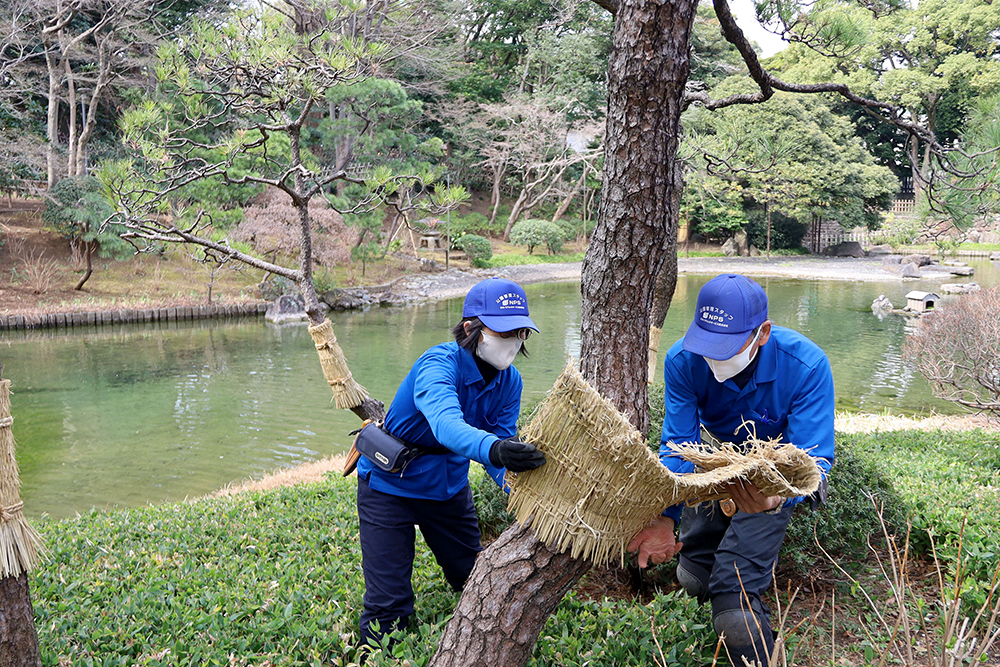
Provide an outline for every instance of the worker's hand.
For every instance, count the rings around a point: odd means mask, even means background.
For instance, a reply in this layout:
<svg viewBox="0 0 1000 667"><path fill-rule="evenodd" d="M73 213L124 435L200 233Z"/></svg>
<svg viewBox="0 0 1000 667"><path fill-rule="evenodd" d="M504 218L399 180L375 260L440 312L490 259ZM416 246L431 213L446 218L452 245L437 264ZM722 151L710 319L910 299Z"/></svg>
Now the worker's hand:
<svg viewBox="0 0 1000 667"><path fill-rule="evenodd" d="M659 564L670 560L681 550L683 543L677 542L674 533L675 522L671 518L660 516L655 518L649 523L632 539L627 548L631 552L638 550L638 563L640 568L646 568L650 563Z"/></svg>
<svg viewBox="0 0 1000 667"><path fill-rule="evenodd" d="M775 509L783 502L782 496L766 496L751 482L744 480L738 480L727 485L726 489L739 510L746 513L758 513Z"/></svg>
<svg viewBox="0 0 1000 667"><path fill-rule="evenodd" d="M531 444L522 442L513 437L496 441L492 446L489 454L490 462L493 466L504 468L515 473L524 472L538 468L546 462L544 454Z"/></svg>

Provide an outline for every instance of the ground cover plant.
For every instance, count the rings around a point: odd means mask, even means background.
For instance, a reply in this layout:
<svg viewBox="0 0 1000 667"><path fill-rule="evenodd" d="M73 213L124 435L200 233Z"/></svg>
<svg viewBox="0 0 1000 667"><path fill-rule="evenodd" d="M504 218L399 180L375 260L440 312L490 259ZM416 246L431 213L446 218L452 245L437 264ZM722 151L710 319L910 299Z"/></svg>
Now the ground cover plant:
<svg viewBox="0 0 1000 667"><path fill-rule="evenodd" d="M44 664L79 665L275 665L350 664L363 587L354 499L354 482L336 476L322 482L194 502L115 511L94 511L68 520L37 522L51 554L31 580ZM946 575L956 562L959 530L969 579L963 590L967 612L988 594L990 567L995 567L1000 456L994 432L940 432L896 431L870 434L838 434L838 462L831 477L831 504L821 512L798 511L778 568L779 603L787 610L791 590L809 583L821 569L824 582L807 604L799 594L785 628L790 653L816 661L831 649L816 637L863 635L859 619L871 614L859 589L848 577L886 589L873 567L871 547L882 540L878 511L867 512L873 491L896 525L888 530L902 539L909 519L911 559L929 558L929 528ZM653 588L638 595L606 585L607 572L595 570L561 603L542 631L530 664L540 667L571 665L647 665L711 665L715 645L708 609L675 591L668 567L661 566ZM413 581L417 592L416 625L390 653L373 657L371 665L426 665L458 597L446 584L429 551L419 540ZM487 540L509 523L502 492L473 465L475 500ZM854 664L874 664L891 635L891 626L860 642L835 649ZM835 592L837 622L831 625L830 604L822 601L823 585ZM814 534L846 572L839 575L815 544ZM913 593L925 596L926 576ZM932 604L921 612L927 615L939 607Z"/></svg>
<svg viewBox="0 0 1000 667"><path fill-rule="evenodd" d="M325 482L195 502L107 512L97 511L59 522L39 521L38 526L51 552L34 576L32 588L44 664L79 665L349 665L354 658L353 644L363 588L354 498L354 481L332 478ZM680 646L684 665L700 665L700 646L710 645L704 610L688 602L664 598L653 610L626 600L593 600L570 595L546 626L536 651L535 665L643 665L653 643L651 613L669 629L659 640ZM420 541L415 564L416 626L390 654L374 656L371 665L426 664L457 598L445 582L429 551Z"/></svg>

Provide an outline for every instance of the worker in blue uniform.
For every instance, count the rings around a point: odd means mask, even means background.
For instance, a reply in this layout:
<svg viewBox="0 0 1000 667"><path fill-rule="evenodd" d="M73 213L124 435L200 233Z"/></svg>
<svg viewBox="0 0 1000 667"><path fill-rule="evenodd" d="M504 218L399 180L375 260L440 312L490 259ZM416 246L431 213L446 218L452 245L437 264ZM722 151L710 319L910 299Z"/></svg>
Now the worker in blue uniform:
<svg viewBox="0 0 1000 667"><path fill-rule="evenodd" d="M669 450L668 443L702 443L703 439L740 445L752 436L762 440L777 438L809 452L823 472L822 490L809 500L815 504L825 498L825 478L834 460L834 389L829 360L817 345L793 330L773 325L768 318L767 294L759 284L743 275L727 274L711 279L699 292L695 316L684 337L672 346L665 356L665 413L660 450L661 462L677 474L690 473L695 467ZM751 482L743 481L727 485L734 508L724 500L686 507L679 505L667 509L633 539L628 550L637 551L640 567L667 561L678 554L677 578L684 590L702 601L711 601L714 627L724 640L734 665L744 665L741 656L762 666L773 651L774 641L767 605L760 599L771 584L773 567L794 508L806 498L765 497Z"/></svg>
<svg viewBox="0 0 1000 667"><path fill-rule="evenodd" d="M419 356L400 386L383 421L385 431L424 452L396 473L384 472L363 456L358 462L357 498L365 591L360 627L362 646L378 645L384 635L406 627L408 617L413 613L414 595L411 583L416 525L453 589L461 590L481 549L479 529L468 478L470 460L482 464L500 485L505 471L520 472L536 468L545 462L544 455L532 445L518 441L516 431L523 380L512 362L518 353L525 355L524 341L538 329L529 315L526 294L518 284L494 277L474 285L466 296L461 321L452 330L455 340L434 346Z"/></svg>

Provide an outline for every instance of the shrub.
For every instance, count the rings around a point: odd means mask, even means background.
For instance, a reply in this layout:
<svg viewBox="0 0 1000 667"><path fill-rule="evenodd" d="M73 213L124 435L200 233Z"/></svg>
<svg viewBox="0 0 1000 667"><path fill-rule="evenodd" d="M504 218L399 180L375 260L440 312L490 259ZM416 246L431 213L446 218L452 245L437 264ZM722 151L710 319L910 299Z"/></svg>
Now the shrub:
<svg viewBox="0 0 1000 667"><path fill-rule="evenodd" d="M491 243L485 237L474 234L466 234L457 240L458 247L462 249L466 254L472 266L480 268L486 268L493 255Z"/></svg>
<svg viewBox="0 0 1000 667"><path fill-rule="evenodd" d="M527 246L530 255L535 247L543 244L548 247L550 254L556 254L561 248L563 237L563 233L559 226L550 221L538 219L528 219L517 222L512 228L510 238L513 244Z"/></svg>
<svg viewBox="0 0 1000 667"><path fill-rule="evenodd" d="M1000 420L1000 286L966 295L921 318L915 332L909 335L903 347L903 354L929 382L935 395L969 409L988 412Z"/></svg>
<svg viewBox="0 0 1000 667"><path fill-rule="evenodd" d="M472 479L471 485L481 533L486 541L491 541L495 539L514 522L514 518L507 510L508 494L496 484L490 476L484 473Z"/></svg>
<svg viewBox="0 0 1000 667"><path fill-rule="evenodd" d="M554 223L560 228L564 242L576 239L585 234L589 237L593 232L596 220L592 219L587 220L585 224L583 220L571 218L561 218Z"/></svg>
<svg viewBox="0 0 1000 667"><path fill-rule="evenodd" d="M905 533L908 510L906 503L894 487L891 473L882 466L880 459L869 456L865 451L864 440L855 436L837 433L835 463L829 476L828 503L816 512L809 511L808 501L796 508L795 515L789 526L782 549L782 559L800 573L807 573L811 567L825 559L816 542L842 565L851 564L858 567L866 562L865 556L868 552L867 539L881 534L881 521L872 498L883 507L882 513L889 528L899 534Z"/></svg>
<svg viewBox="0 0 1000 667"><path fill-rule="evenodd" d="M131 246L119 237L123 229L120 225L109 225L102 230L101 225L113 212L103 195L101 183L92 176L63 178L50 190L42 214L42 219L47 228L74 243L94 243L102 256L124 257L131 254Z"/></svg>
<svg viewBox="0 0 1000 667"><path fill-rule="evenodd" d="M579 252L555 256L551 255L530 255L507 253L495 255L487 264L491 268L510 266L549 264L576 262L582 262L585 256L584 252Z"/></svg>
<svg viewBox="0 0 1000 667"><path fill-rule="evenodd" d="M458 239L467 234L472 234L484 236L491 233L495 234L500 233L503 229L503 224L498 221L494 223L492 227L489 223L489 219L483 214L473 211L464 216L452 215L448 224L452 239Z"/></svg>

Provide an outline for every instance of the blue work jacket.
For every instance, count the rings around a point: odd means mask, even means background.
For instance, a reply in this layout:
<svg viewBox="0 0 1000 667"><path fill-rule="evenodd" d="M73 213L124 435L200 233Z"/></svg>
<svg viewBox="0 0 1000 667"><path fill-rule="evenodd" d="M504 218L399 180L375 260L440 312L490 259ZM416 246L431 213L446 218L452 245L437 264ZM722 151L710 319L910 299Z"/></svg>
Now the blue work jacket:
<svg viewBox="0 0 1000 667"><path fill-rule="evenodd" d="M694 471L694 465L671 452L665 443L701 443L701 424L720 441L739 444L746 441L749 436L745 421L760 440L778 438L781 442L792 443L812 455L825 474L830 470L834 457L834 387L829 360L818 346L800 333L784 327L772 326L769 341L758 350L759 359L751 380L741 389L732 379L717 383L704 357L683 350L682 339L674 344L667 353L664 366L666 410L661 439L660 456L662 463L677 474ZM677 521L681 512L681 504L667 510L664 515ZM802 501L802 497L785 500L786 507Z"/></svg>
<svg viewBox="0 0 1000 667"><path fill-rule="evenodd" d="M388 473L376 468L363 456L358 462L358 474L367 480L372 489L392 495L431 500L447 500L467 486L470 459L482 463L497 483L501 485L505 469L492 467L489 458L490 449L497 440L515 436L522 386L520 374L513 365L499 372L489 383L485 383L472 354L452 341L430 348L417 360L401 384L386 415L384 425L389 433L407 442L433 448L445 447L448 453L423 455L413 460L399 473Z"/></svg>

